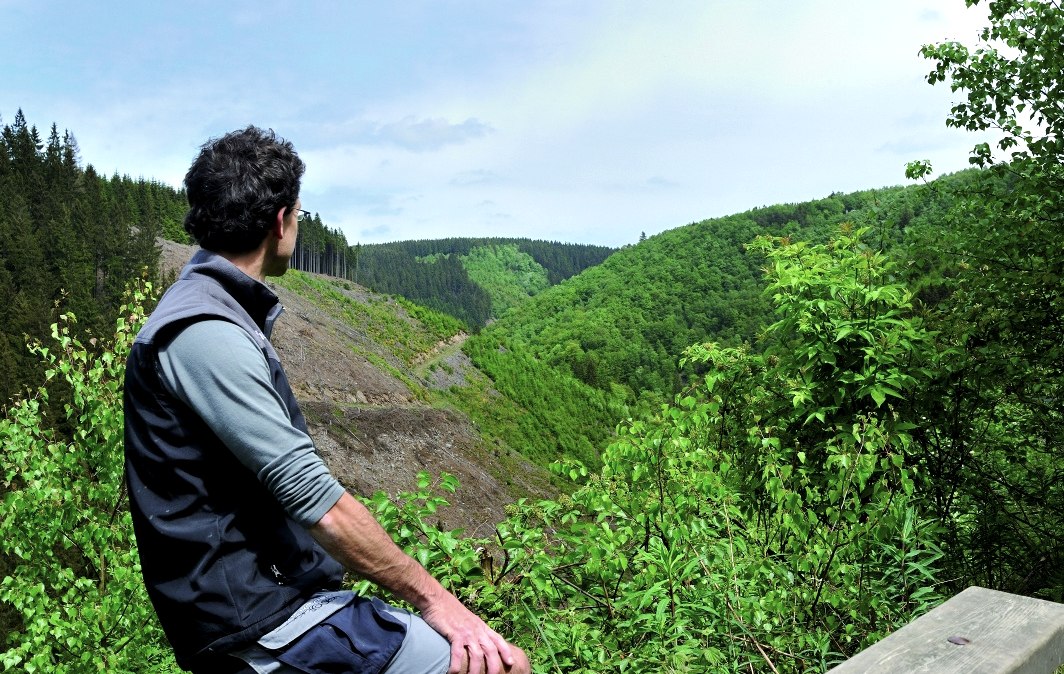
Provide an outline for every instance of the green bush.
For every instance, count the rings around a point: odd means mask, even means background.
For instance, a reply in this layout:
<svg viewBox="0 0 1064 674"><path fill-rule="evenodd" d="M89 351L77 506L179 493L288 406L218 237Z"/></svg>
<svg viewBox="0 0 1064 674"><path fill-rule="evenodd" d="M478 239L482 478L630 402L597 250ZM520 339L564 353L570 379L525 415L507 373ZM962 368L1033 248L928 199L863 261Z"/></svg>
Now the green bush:
<svg viewBox="0 0 1064 674"><path fill-rule="evenodd" d="M0 440L5 448L0 458L4 489L0 550L7 561L7 574L0 582L0 600L14 612L16 624L7 633L0 659L5 669L50 673L178 671L144 589L124 486L122 387L126 356L144 316L142 307L152 290L146 283L134 289L120 311L113 342L84 344L72 335L73 315L65 313L53 327L50 345L35 344L30 348L46 365L47 382L33 395L15 402L0 423Z"/></svg>

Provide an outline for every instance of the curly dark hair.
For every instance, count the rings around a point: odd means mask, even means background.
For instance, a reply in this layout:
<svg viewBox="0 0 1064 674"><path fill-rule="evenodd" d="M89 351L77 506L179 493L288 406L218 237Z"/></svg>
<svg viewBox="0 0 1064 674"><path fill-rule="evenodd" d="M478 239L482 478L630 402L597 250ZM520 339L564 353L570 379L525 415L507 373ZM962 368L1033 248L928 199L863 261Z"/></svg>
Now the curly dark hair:
<svg viewBox="0 0 1064 674"><path fill-rule="evenodd" d="M184 228L201 247L217 252L242 253L255 249L267 235L279 207L294 208L298 199L301 179L306 167L290 143L271 131L250 126L206 142L184 178L189 208L184 221Z"/></svg>

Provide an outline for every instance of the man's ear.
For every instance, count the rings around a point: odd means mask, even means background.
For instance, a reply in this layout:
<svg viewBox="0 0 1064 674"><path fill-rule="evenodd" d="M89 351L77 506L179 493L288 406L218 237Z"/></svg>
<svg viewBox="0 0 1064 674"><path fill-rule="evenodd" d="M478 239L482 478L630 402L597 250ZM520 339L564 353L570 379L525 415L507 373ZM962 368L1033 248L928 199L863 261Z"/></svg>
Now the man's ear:
<svg viewBox="0 0 1064 674"><path fill-rule="evenodd" d="M274 234L278 240L282 240L288 232L288 228L286 226L285 219L288 209L285 207L281 207L277 212L271 227L270 232Z"/></svg>

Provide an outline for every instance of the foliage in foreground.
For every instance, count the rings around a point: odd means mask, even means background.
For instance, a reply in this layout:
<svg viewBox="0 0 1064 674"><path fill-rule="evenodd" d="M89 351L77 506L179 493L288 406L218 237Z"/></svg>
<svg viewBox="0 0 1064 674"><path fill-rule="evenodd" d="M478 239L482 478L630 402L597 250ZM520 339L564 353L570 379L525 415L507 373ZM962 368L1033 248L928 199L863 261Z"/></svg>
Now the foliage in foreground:
<svg viewBox="0 0 1064 674"><path fill-rule="evenodd" d="M703 374L654 418L628 422L603 457L604 469L590 476L578 463L561 467L572 478L588 478L570 498L517 505L493 541L474 541L424 525L445 501L424 476L420 491L391 500L378 494L372 504L381 520L414 555L507 634L519 636L540 672L820 671L872 643L937 603L937 525L923 514L910 433L915 424L895 402L903 401L925 378L919 359L930 358L931 336L910 313L910 294L887 280L887 261L847 235L826 247L765 239L756 244L772 260L771 281L780 320L770 328L781 347L761 355L706 344L690 348L684 360ZM453 491L456 481L445 476L440 487Z"/></svg>
<svg viewBox="0 0 1064 674"><path fill-rule="evenodd" d="M970 7L980 6L989 20L973 47L950 41L924 47L921 53L935 64L927 79L931 84L946 83L959 95L946 124L973 131L994 131L996 141L978 143L969 160L988 176L958 194L957 206L942 224L918 233L913 256L932 260L943 272L939 294L947 299L934 305L930 316L960 357L935 383L939 405L926 405L926 414L941 421L924 439L935 507L949 527L945 540L953 574L965 582L1064 601L1064 404L1064 200L1064 6L1048 0L965 0ZM913 162L909 175L927 175L928 162Z"/></svg>
<svg viewBox="0 0 1064 674"><path fill-rule="evenodd" d="M83 343L72 335L73 315L65 313L53 327L50 345L35 344L31 349L46 365L47 383L32 396L15 402L0 423L0 438L4 451L0 457L4 491L0 548L9 571L0 583L0 599L14 615L0 653L3 668L53 673L177 671L143 585L124 486L122 387L126 356L144 315L142 307L151 291L150 284L133 291L120 311L113 343ZM62 396L69 400L53 419L54 400Z"/></svg>

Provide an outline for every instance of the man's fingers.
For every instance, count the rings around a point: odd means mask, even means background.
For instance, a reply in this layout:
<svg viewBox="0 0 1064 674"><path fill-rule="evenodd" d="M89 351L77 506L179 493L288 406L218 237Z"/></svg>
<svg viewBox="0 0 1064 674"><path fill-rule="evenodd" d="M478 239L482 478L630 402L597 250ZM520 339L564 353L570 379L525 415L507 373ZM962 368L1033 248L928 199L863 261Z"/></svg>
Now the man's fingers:
<svg viewBox="0 0 1064 674"><path fill-rule="evenodd" d="M511 652L514 658L514 663L506 667L506 674L530 674L531 670L531 666L527 657L523 650L511 645Z"/></svg>
<svg viewBox="0 0 1064 674"><path fill-rule="evenodd" d="M485 644L483 649L486 674L502 674L506 666L504 657L494 640L489 638L489 642Z"/></svg>
<svg viewBox="0 0 1064 674"><path fill-rule="evenodd" d="M485 651L475 642L467 646L468 656L468 674L485 674ZM489 674L497 674L497 672L489 672Z"/></svg>
<svg viewBox="0 0 1064 674"><path fill-rule="evenodd" d="M455 642L451 642L451 659L450 666L448 670L448 674L465 674L467 670L467 661L468 657L464 646Z"/></svg>
<svg viewBox="0 0 1064 674"><path fill-rule="evenodd" d="M515 658L508 644L502 637L491 636L484 642L473 641L466 644L456 641L451 644L451 664L447 674L502 674L513 666Z"/></svg>
<svg viewBox="0 0 1064 674"><path fill-rule="evenodd" d="M489 630L489 638L492 640L493 644L506 668L511 668L514 664L515 660L512 647L503 637L493 630Z"/></svg>

